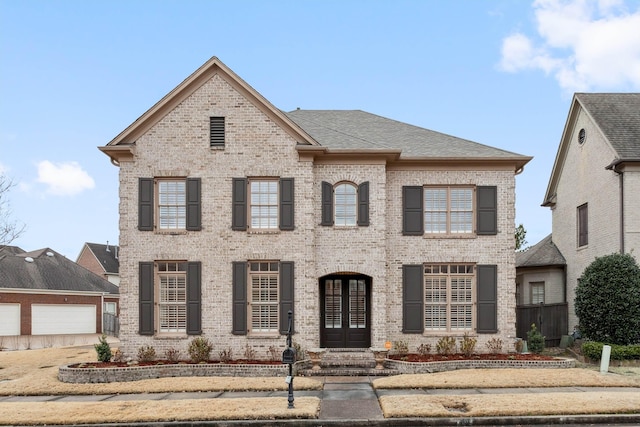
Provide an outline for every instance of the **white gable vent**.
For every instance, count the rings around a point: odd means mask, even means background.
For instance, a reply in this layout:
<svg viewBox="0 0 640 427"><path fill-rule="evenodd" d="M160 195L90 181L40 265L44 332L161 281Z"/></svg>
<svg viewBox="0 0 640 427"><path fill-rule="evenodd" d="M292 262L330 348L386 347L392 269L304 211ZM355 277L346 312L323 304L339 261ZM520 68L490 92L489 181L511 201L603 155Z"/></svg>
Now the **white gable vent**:
<svg viewBox="0 0 640 427"><path fill-rule="evenodd" d="M31 263L35 262L33 261L35 260L31 257L25 257L25 261Z"/></svg>
<svg viewBox="0 0 640 427"><path fill-rule="evenodd" d="M48 251L47 253L46 251L46 255L50 257L53 257L54 256L53 252Z"/></svg>

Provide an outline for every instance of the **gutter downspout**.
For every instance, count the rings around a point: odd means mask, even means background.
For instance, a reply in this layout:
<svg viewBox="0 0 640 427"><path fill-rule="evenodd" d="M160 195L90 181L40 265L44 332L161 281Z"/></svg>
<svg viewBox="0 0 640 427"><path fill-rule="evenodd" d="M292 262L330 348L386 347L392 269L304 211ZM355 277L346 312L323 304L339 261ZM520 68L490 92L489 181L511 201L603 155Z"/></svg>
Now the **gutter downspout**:
<svg viewBox="0 0 640 427"><path fill-rule="evenodd" d="M619 187L620 209L620 219L619 217L620 225L619 236L620 244L620 253L623 254L625 253L625 237L624 232L625 228L624 203L624 172L618 168L618 167L623 160L617 159L605 168L606 169L611 170L619 176Z"/></svg>

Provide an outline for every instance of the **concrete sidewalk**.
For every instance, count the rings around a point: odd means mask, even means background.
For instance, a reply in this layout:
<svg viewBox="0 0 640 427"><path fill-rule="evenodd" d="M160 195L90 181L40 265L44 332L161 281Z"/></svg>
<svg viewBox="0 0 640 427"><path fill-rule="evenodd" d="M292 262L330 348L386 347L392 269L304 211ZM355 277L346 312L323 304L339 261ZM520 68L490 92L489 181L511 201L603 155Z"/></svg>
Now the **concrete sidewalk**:
<svg viewBox="0 0 640 427"><path fill-rule="evenodd" d="M584 387L530 388L504 388L444 389L373 389L372 382L375 377L327 377L317 377L324 383L323 390L295 391L293 397L312 396L321 400L318 419L313 419L230 421L202 421L185 423L166 422L173 427L180 425L199 426L290 426L294 425L313 426L347 425L352 426L412 426L437 425L441 426L456 425L511 425L592 424L619 424L640 425L640 407L638 414L618 415L532 416L502 417L401 418L385 419L378 401L381 396L415 394L448 395L497 394L545 394L548 399L550 394L556 392L589 392L598 391L640 393L640 388ZM224 399L262 397L287 397L287 391L272 391L270 392L218 392L111 394L97 395L1 396L0 402L73 402L128 401L195 399ZM161 426L165 423L153 423L154 426Z"/></svg>

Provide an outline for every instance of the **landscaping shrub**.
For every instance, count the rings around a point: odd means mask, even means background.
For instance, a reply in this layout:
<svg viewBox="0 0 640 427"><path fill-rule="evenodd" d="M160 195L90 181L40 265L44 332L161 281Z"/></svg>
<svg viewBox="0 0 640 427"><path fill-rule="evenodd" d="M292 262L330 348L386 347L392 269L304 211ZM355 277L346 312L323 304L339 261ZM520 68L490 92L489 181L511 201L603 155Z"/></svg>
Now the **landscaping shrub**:
<svg viewBox="0 0 640 427"><path fill-rule="evenodd" d="M501 353L502 351L503 343L501 339L497 338L494 337L487 341L486 345L490 352L494 354Z"/></svg>
<svg viewBox="0 0 640 427"><path fill-rule="evenodd" d="M256 352L248 343L245 345L244 354L244 358L247 360L255 360L256 358Z"/></svg>
<svg viewBox="0 0 640 427"><path fill-rule="evenodd" d="M232 357L233 352L231 348L230 347L220 351L219 354L220 361L223 363L227 363L232 360L233 355Z"/></svg>
<svg viewBox="0 0 640 427"><path fill-rule="evenodd" d="M468 356L472 355L475 349L475 347L477 343L477 339L469 336L468 333L465 332L460 342L460 349L463 354L468 357Z"/></svg>
<svg viewBox="0 0 640 427"><path fill-rule="evenodd" d="M428 343L422 343L417 347L418 354L423 355L427 355L431 353L431 345Z"/></svg>
<svg viewBox="0 0 640 427"><path fill-rule="evenodd" d="M404 355L408 354L408 345L406 341L399 340L393 342L393 348L397 354L402 355Z"/></svg>
<svg viewBox="0 0 640 427"><path fill-rule="evenodd" d="M281 352L274 346L272 345L268 347L267 354L269 356L269 360L273 361L277 361L281 359Z"/></svg>
<svg viewBox="0 0 640 427"><path fill-rule="evenodd" d="M175 363L179 361L181 356L181 352L177 349L172 347L165 350L165 356L168 361L172 363Z"/></svg>
<svg viewBox="0 0 640 427"><path fill-rule="evenodd" d="M610 358L613 360L635 360L640 359L640 344L628 345L609 344L611 347L611 354ZM604 343L593 341L585 341L581 347L583 355L587 358L593 360L600 360Z"/></svg>
<svg viewBox="0 0 640 427"><path fill-rule="evenodd" d="M545 338L536 327L535 323L532 324L529 332L527 332L527 338L528 350L534 353L540 354L544 350L545 346Z"/></svg>
<svg viewBox="0 0 640 427"><path fill-rule="evenodd" d="M154 348L154 347L147 345L146 346L142 346L138 349L137 356L137 360L140 362L150 362L155 360L156 358L156 352Z"/></svg>
<svg viewBox="0 0 640 427"><path fill-rule="evenodd" d="M190 358L194 363L208 362L210 358L210 354L213 349L213 345L211 343L207 338L201 337L196 337L190 342L187 350Z"/></svg>
<svg viewBox="0 0 640 427"><path fill-rule="evenodd" d="M579 329L583 336L593 341L624 345L640 343L640 267L630 254L613 254L596 258L584 271L576 288L575 311L579 319Z"/></svg>
<svg viewBox="0 0 640 427"><path fill-rule="evenodd" d="M103 362L109 362L112 357L112 352L109 344L107 341L107 337L103 334L99 339L99 343L94 345L95 351L96 349L98 361Z"/></svg>
<svg viewBox="0 0 640 427"><path fill-rule="evenodd" d="M438 354L443 355L448 355L452 354L456 352L456 342L455 338L448 336L440 338L436 346L436 350Z"/></svg>

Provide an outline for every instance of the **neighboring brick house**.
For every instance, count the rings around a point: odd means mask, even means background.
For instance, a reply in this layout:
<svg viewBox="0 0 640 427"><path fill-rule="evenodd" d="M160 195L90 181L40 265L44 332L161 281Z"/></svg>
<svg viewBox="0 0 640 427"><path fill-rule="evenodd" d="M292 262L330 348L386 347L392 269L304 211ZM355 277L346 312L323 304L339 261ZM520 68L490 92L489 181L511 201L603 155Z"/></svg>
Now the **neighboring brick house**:
<svg viewBox="0 0 640 427"><path fill-rule="evenodd" d="M478 351L486 350L485 341L495 337L507 342L515 337L515 276L514 225L515 176L531 158L359 111L280 111L214 56L104 147L100 147L120 169L120 264L122 301L120 339L125 353L134 354L141 345L153 345L160 354L168 348L185 349L192 336L206 336L220 349L227 348L240 355L248 344L264 357L269 346L284 346L288 310L294 311L295 340L303 347L382 347L386 341L405 340L413 351L421 342L434 344L444 335L460 337L466 332L478 338Z"/></svg>
<svg viewBox="0 0 640 427"><path fill-rule="evenodd" d="M101 276L118 286L120 281L119 272L119 262L118 255L119 247L116 245L110 245L107 240L107 245L94 243L85 243L76 261L80 265Z"/></svg>
<svg viewBox="0 0 640 427"><path fill-rule="evenodd" d="M575 291L578 281L584 270L596 257L617 253L630 253L637 259L640 252L640 93L576 93L573 98L544 200L543 205L552 208L553 241L567 261L566 283L567 301L569 305L569 333L579 323L574 310Z"/></svg>
<svg viewBox="0 0 640 427"><path fill-rule="evenodd" d="M117 305L119 300L118 287L101 277L91 272L49 248L28 252L13 246L6 246L0 250L0 336L28 336L82 334L102 333L103 305L112 303Z"/></svg>

